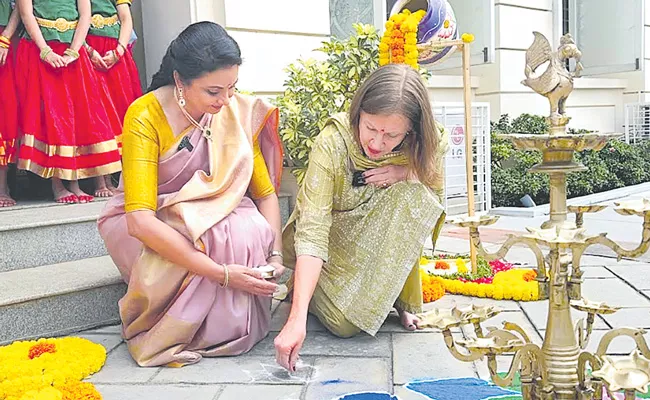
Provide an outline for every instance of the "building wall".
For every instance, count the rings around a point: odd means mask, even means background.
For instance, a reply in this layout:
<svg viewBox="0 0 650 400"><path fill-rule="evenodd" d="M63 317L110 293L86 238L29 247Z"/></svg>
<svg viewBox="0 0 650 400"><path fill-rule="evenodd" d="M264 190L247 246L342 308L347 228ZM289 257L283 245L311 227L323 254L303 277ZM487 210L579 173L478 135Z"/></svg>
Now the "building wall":
<svg viewBox="0 0 650 400"><path fill-rule="evenodd" d="M163 2L149 0L142 3L142 63L145 67L147 83L157 69L169 42L188 24L201 20L211 20L222 24L240 44L244 58L240 74L240 89L266 96L273 96L282 92L286 66L300 57L318 57L319 53L312 51L331 35L330 6L344 1L320 0L167 0ZM532 31L539 31L552 41L555 49L561 33L561 0L495 0L494 10L495 22L495 62L471 67L473 100L490 103L492 121L505 113L513 117L523 113L547 115L549 111L548 101L520 83L524 77L525 51L533 41ZM575 89L567 102L567 110L572 119L569 126L604 131L622 131L624 123L624 103L650 100L650 0L645 0L645 55L643 71L580 78L575 81ZM437 70L429 86L434 101L462 101L462 82L459 69ZM377 7L374 14L384 12Z"/></svg>

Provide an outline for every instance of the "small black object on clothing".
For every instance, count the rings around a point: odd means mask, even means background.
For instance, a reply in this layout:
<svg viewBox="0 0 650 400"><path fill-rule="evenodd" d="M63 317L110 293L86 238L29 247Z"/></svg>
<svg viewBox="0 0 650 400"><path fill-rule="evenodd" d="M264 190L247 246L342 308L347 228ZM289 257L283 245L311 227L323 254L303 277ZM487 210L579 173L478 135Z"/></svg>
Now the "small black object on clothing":
<svg viewBox="0 0 650 400"><path fill-rule="evenodd" d="M180 151L185 148L190 152L192 151L194 147L191 143L188 136L186 136L182 138L177 149L177 151Z"/></svg>

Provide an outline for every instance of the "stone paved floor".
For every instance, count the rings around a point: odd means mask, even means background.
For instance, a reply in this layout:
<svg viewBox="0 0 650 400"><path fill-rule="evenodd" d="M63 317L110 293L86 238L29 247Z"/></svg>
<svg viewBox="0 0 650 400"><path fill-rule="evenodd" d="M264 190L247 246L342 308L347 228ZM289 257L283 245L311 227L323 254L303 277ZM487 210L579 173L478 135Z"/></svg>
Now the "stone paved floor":
<svg viewBox="0 0 650 400"><path fill-rule="evenodd" d="M316 319L310 317L307 339L302 352L302 360L297 373L289 374L275 364L273 341L287 316L290 304L275 302L271 334L246 355L229 358L205 359L198 364L179 369L161 368L139 368L134 364L120 336L119 325L83 332L81 335L104 345L109 352L105 367L90 379L98 388L107 400L160 399L226 400L263 399L306 399L329 400L346 393L370 390L393 392L402 400L425 399L420 395L408 390L403 386L414 379L429 378L470 377L489 378L488 370L483 362L463 363L453 358L445 347L441 333L434 330L412 333L406 332L399 326L397 317L392 315L375 338L365 335L350 339L340 339L328 334ZM627 307L618 313L598 319L595 324L593 338L587 350L593 350L607 329L623 326L650 328L650 264L625 261L618 263L611 259L591 256L586 267L584 293L589 298ZM498 304L504 311L485 325L499 325L503 321L512 321L523 327L535 342L541 342L545 330L546 302L520 303L512 301L497 302L484 299L471 299L460 296L448 295L427 307L444 307L472 302L483 304L490 303ZM627 354L633 347L631 340L623 339L612 343L611 354ZM506 369L510 358L504 356L499 368ZM453 247L452 239L443 239L443 243ZM574 318L580 317L580 312L574 312Z"/></svg>

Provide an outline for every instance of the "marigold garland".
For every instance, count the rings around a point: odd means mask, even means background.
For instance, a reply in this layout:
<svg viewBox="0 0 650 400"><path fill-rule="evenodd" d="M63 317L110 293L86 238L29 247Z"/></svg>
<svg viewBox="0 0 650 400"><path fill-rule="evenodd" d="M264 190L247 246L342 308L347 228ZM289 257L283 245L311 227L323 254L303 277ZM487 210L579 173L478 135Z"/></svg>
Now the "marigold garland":
<svg viewBox="0 0 650 400"><path fill-rule="evenodd" d="M423 299L424 303L432 302L437 300L444 296L445 292L444 286L441 278L427 274L424 270L420 269L420 276L422 283Z"/></svg>
<svg viewBox="0 0 650 400"><path fill-rule="evenodd" d="M409 65L417 70L419 68L418 64L417 35L418 27L421 20L426 14L426 10L419 10L412 13L407 9L403 9L402 11L390 17L385 26L385 31L380 42L379 49L379 65L382 66L390 63L405 64Z"/></svg>
<svg viewBox="0 0 650 400"><path fill-rule="evenodd" d="M493 261L488 264L485 260L481 260L485 265L484 269L489 267L489 272L483 271L480 275L472 277L468 272L466 262L462 257L458 257L455 262L458 273L451 276L441 276L431 275L421 268L420 273L422 282L423 298L425 303L437 300L446 293L489 298L500 300L533 301L539 299L539 289L536 280L537 274L535 270L527 269L516 269L509 264L500 260ZM453 259L443 254L435 262L435 269L442 269L438 266L444 264L450 265L443 259ZM423 257L420 261L421 266L428 264L430 260ZM440 290L438 286L442 286L443 290Z"/></svg>
<svg viewBox="0 0 650 400"><path fill-rule="evenodd" d="M0 400L100 400L101 396L96 390L92 384L79 382L83 379L100 370L106 361L106 351L104 347L82 338L69 337L53 339L40 339L36 341L19 341L7 346L0 347Z"/></svg>

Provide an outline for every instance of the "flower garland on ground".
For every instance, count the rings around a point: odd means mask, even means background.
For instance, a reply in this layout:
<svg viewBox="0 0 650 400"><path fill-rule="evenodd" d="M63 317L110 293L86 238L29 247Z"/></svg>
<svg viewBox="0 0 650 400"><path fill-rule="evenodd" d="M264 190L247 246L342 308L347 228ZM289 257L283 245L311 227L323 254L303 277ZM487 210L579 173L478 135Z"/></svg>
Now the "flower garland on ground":
<svg viewBox="0 0 650 400"><path fill-rule="evenodd" d="M417 70L419 69L418 63L417 36L418 27L421 20L426 14L426 10L419 10L412 13L409 9L404 9L396 14L392 15L385 25L385 31L380 42L379 49L379 65L382 66L390 63L405 64L409 65Z"/></svg>
<svg viewBox="0 0 650 400"><path fill-rule="evenodd" d="M53 339L40 339L36 341L19 341L7 346L0 347L0 400L101 400L102 396L92 384L80 381L101 369L106 359L106 351L103 346L81 338L69 337Z"/></svg>
<svg viewBox="0 0 650 400"><path fill-rule="evenodd" d="M479 257L478 262L477 274L473 275L468 272L467 264L464 257L452 257L444 254L435 257L434 269L441 270L447 270L451 268L450 263L454 263L458 272L443 276L431 275L423 268L419 269L422 282L424 303L437 300L446 293L489 298L500 300L534 301L539 299L539 288L536 280L537 274L535 270L514 268L511 264L499 260L495 260L488 263L485 259ZM425 266L431 263L431 259L423 256L420 261L420 267Z"/></svg>

